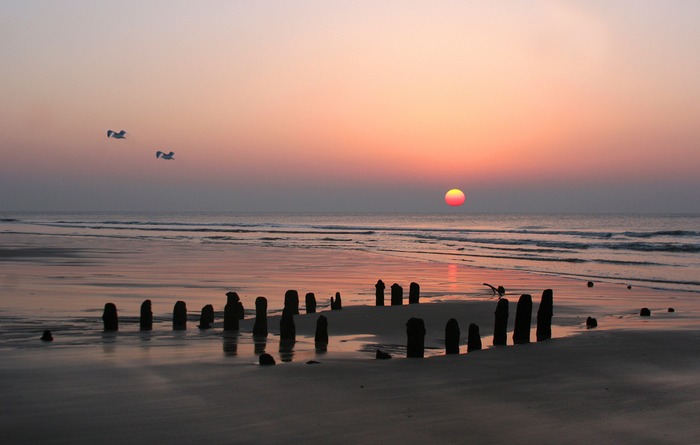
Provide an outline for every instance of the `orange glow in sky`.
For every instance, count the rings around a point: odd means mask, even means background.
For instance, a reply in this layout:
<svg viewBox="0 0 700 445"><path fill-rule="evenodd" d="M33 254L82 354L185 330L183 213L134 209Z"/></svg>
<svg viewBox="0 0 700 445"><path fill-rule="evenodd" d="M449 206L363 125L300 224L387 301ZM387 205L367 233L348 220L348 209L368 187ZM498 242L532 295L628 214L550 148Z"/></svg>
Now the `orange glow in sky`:
<svg viewBox="0 0 700 445"><path fill-rule="evenodd" d="M7 0L0 8L2 79L0 83L0 208L41 209L67 202L88 207L152 208L165 205L164 195L180 191L169 207L256 210L442 210L433 197L455 183L470 191L470 209L477 211L513 211L515 203L529 210L616 211L622 203L639 211L700 211L700 202L684 191L700 188L696 169L700 162L700 82L696 81L700 57L700 1L680 1L672 7L650 0L635 2L553 2L542 0L518 3L441 1L342 2L338 1L169 3L128 1L116 3L93 2L72 8L60 2ZM163 146L177 153L177 163L158 162L152 154ZM127 130L128 140L107 140L106 129ZM603 188L588 204L571 196L590 196L590 183ZM70 197L78 189L81 199Z"/></svg>

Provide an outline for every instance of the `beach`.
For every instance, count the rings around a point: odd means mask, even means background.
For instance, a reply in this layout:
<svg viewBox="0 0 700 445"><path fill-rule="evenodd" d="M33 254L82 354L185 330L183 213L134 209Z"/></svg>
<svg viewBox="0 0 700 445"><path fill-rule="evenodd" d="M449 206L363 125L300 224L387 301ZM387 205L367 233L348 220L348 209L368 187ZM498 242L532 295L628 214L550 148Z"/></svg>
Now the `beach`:
<svg viewBox="0 0 700 445"><path fill-rule="evenodd" d="M231 246L182 240L143 240L7 233L3 233L2 313L0 373L3 443L186 443L196 441L219 443L570 443L690 444L700 442L700 428L694 420L700 411L700 355L700 300L697 293L632 286L618 280L596 280L591 288L586 280L514 270L481 268L462 263L444 263L359 250L243 245ZM279 335L283 295L287 289L298 289L301 302L293 348L281 345ZM484 283L504 286L509 303L508 346L491 346L497 297ZM522 294L532 295L531 343L513 345L512 335L517 301ZM546 288L554 291L553 339L537 343L534 333L540 298ZM406 321L417 317L425 321L425 358L406 358ZM224 333L222 320L227 291L237 291L246 311L237 333ZM264 342L252 336L257 296L267 296L269 335ZM445 355L445 324L453 317L461 329L459 355ZM106 302L115 302L119 312L119 332L103 332L102 312ZM153 301L154 331L139 332L139 306L146 297ZM316 351L313 335L320 314L327 318L330 339L326 351ZM172 307L178 299L188 303L187 330L172 331ZM216 318L210 330L198 330L199 310L206 304L213 304ZM467 353L467 330L471 323L478 325L484 349ZM404 305L390 306L390 284L399 282L404 288ZM375 283L380 278L387 284L384 307L375 307ZM304 293L316 292L318 313L305 314ZM420 283L420 304L407 304L409 282ZM340 291L344 309L330 311L329 298ZM263 351L273 356L276 366L259 366L258 357ZM38 340L45 328L53 331L53 343ZM376 349L391 353L391 360L375 360ZM587 317L596 317L598 328L586 328ZM651 309L651 317L639 317L642 306Z"/></svg>
<svg viewBox="0 0 700 445"><path fill-rule="evenodd" d="M3 402L2 429L5 443L148 443L208 441L214 443L559 443L628 443L633 444L696 443L700 429L695 420L700 406L700 387L698 381L700 333L697 329L640 327L633 320L631 328L587 330L573 336L524 345L500 347L465 354L414 359L373 360L329 352L314 358L319 364L308 364L302 359L265 368L256 364L254 356L232 357L209 350L192 351L199 345L178 345L163 355L146 346L93 344L70 348L45 347L4 353L0 370ZM362 307L339 311L329 324L342 326L344 317L366 322L359 330L369 332L393 309L408 312L406 306L381 308ZM470 304L438 303L411 308L412 315L421 315L424 308L442 319L452 316L457 309L468 311ZM377 337L380 343L400 342L400 333Z"/></svg>

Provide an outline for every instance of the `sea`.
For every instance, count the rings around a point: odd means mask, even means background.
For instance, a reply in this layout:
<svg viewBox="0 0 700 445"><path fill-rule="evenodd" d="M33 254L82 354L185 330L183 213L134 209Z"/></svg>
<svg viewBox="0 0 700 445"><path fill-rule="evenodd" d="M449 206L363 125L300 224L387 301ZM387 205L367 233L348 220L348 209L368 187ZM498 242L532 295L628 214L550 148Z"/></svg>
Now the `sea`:
<svg viewBox="0 0 700 445"><path fill-rule="evenodd" d="M0 349L38 347L37 338L43 329L53 329L66 345L76 347L94 344L114 345L138 334L139 306L144 299L152 300L156 333L132 338L135 345L212 340L214 334L190 332L187 337L178 337L170 327L174 302L185 301L194 326L203 305L211 302L220 318L228 290L239 293L248 318L255 316L254 301L258 295L269 299L269 315L280 314L286 289L298 289L302 305L305 292L316 292L320 310L328 310L328 298L341 291L346 305L374 305L374 285L379 277L385 280L387 288L395 281L403 284L408 294L408 281L421 282L421 295L436 302L443 298L490 298L490 290L482 284L493 270L575 281L585 290L587 281L675 293L700 294L700 215L522 214L288 213L38 212L0 212ZM102 335L101 314L107 301L120 307L120 338ZM345 339L336 346L373 352L375 347ZM237 338L239 355L246 343L252 352L254 340L250 335ZM519 292L524 280L505 284L511 294ZM231 354L230 340L223 340L224 353ZM484 272L465 275L462 270L475 268ZM307 344L307 353L313 355L313 342Z"/></svg>
<svg viewBox="0 0 700 445"><path fill-rule="evenodd" d="M676 291L700 291L700 215L570 214L489 214L311 213L107 213L0 213L0 262L13 259L9 234L19 234L44 239L63 237L88 246L96 240L109 240L117 250L123 241L189 243L234 249L238 246L268 247L372 252L394 257L432 262L466 264L487 269L506 269L590 280L602 280Z"/></svg>

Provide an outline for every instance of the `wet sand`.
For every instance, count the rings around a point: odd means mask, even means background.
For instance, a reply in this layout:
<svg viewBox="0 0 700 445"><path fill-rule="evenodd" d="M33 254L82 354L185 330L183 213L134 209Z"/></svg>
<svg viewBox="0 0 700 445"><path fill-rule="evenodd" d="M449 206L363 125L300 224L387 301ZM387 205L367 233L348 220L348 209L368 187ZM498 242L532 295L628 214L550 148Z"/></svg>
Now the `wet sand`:
<svg viewBox="0 0 700 445"><path fill-rule="evenodd" d="M34 297L4 305L0 365L0 425L4 443L180 443L205 441L213 443L554 443L697 443L700 439L700 428L695 420L700 410L700 355L700 298L694 293L672 293L640 288L627 289L624 283L597 283L591 289L583 282L516 272L486 270L459 265L413 262L360 252L325 254L321 251L252 249L235 253L221 251L186 275L184 257L158 266L178 283L201 284L204 276L215 286L179 287L174 295L161 294L162 288L138 287L153 270L139 270L130 256L83 268L63 264L48 270L12 262L6 273L16 273L12 284L3 288L3 295ZM542 290L554 288L554 339L532 344L489 348L466 354L467 324L478 323L486 347L492 334L496 300L482 282L505 285L510 302L509 340L519 294L533 294L533 327ZM223 335L220 317L208 332L196 329L199 307L212 302L219 316L224 306L224 283L232 270L246 292L240 292L245 307L252 310L254 297L271 292L270 334L264 345L253 342L250 310L237 335ZM312 337L318 314L296 316L297 342L292 351L279 350L279 310L284 290L297 287L301 295L318 287L317 300L341 290L346 307L341 311L319 310L329 321L330 344L326 353L315 352ZM422 304L375 308L373 286L379 277L388 284L401 281L407 298L409 280L421 283ZM409 317L425 319L427 358L405 359L405 324ZM138 305L144 296L153 296L157 320L152 333L138 333ZM461 329L461 355L443 356L445 322L456 317ZM172 332L169 316L173 304L180 298L187 300L191 315L187 332ZM115 300L120 307L120 332L101 333L101 310L104 302ZM100 293L99 276L109 266L113 274L121 276L118 293ZM67 287L55 287L56 279L32 280L40 274L56 276L73 271ZM261 348L275 357L279 365L264 368L256 364ZM54 343L39 342L40 331L53 322ZM393 353L394 359L383 361L373 359L376 347ZM43 308L36 320L22 317L39 301ZM587 316L597 317L600 327L586 330L584 323ZM652 317L639 317L640 307L650 307ZM131 263L136 277L128 276Z"/></svg>

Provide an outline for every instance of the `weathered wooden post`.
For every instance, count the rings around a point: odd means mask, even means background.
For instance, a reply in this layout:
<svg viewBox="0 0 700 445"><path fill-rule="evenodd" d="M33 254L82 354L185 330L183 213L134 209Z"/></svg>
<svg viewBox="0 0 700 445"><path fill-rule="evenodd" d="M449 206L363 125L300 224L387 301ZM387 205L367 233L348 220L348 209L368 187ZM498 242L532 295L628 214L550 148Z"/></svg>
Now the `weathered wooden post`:
<svg viewBox="0 0 700 445"><path fill-rule="evenodd" d="M395 283L391 285L391 304L392 306L397 305L402 305L403 303L403 288L399 284Z"/></svg>
<svg viewBox="0 0 700 445"><path fill-rule="evenodd" d="M147 299L142 304L140 308L140 331L151 331L152 329L153 322L152 305L151 300Z"/></svg>
<svg viewBox="0 0 700 445"><path fill-rule="evenodd" d="M409 292L409 304L417 304L419 303L420 293L420 287L418 283L412 282L410 283Z"/></svg>
<svg viewBox="0 0 700 445"><path fill-rule="evenodd" d="M321 315L317 320L315 334L315 349L318 351L326 351L328 344L329 340L328 333L328 321L325 316Z"/></svg>
<svg viewBox="0 0 700 445"><path fill-rule="evenodd" d="M224 331L238 331L239 329L240 298L236 292L226 292L227 302L224 309Z"/></svg>
<svg viewBox="0 0 700 445"><path fill-rule="evenodd" d="M384 306L384 295L385 285L384 283L380 278L375 285L375 292L376 306Z"/></svg>
<svg viewBox="0 0 700 445"><path fill-rule="evenodd" d="M199 329L207 329L211 328L211 325L214 321L214 310L213 305L209 304L202 307L200 316Z"/></svg>
<svg viewBox="0 0 700 445"><path fill-rule="evenodd" d="M335 299L336 309L338 310L342 310L342 301L340 292L336 292L335 297L336 297Z"/></svg>
<svg viewBox="0 0 700 445"><path fill-rule="evenodd" d="M597 319L589 316L586 321L586 326L588 329L595 328L599 325L598 324Z"/></svg>
<svg viewBox="0 0 700 445"><path fill-rule="evenodd" d="M331 310L341 310L342 308L342 303L341 294L338 292L336 292L335 296L335 300L332 296L331 299Z"/></svg>
<svg viewBox="0 0 700 445"><path fill-rule="evenodd" d="M551 330L551 322L553 314L553 293L552 289L545 289L543 292L537 314L537 322L536 337L538 342L550 339L552 335Z"/></svg>
<svg viewBox="0 0 700 445"><path fill-rule="evenodd" d="M310 292L311 293L306 293L305 298L305 302L306 312L307 314L314 313L316 312L317 304L315 297L315 294Z"/></svg>
<svg viewBox="0 0 700 445"><path fill-rule="evenodd" d="M47 342L51 342L53 341L53 337L51 331L49 330L44 330L41 339L40 337L41 341Z"/></svg>
<svg viewBox="0 0 700 445"><path fill-rule="evenodd" d="M459 328L458 321L452 317L447 323L445 329L445 339L446 355L453 354L459 354L460 329Z"/></svg>
<svg viewBox="0 0 700 445"><path fill-rule="evenodd" d="M297 290L289 290L285 292L284 303L284 308L289 308L292 315L299 315L299 298Z"/></svg>
<svg viewBox="0 0 700 445"><path fill-rule="evenodd" d="M177 301L174 306L173 315L173 330L186 330L187 318L187 312L186 303L183 301Z"/></svg>
<svg viewBox="0 0 700 445"><path fill-rule="evenodd" d="M522 294L517 304L513 340L514 344L523 344L530 343L531 314L532 312L532 299L530 294Z"/></svg>
<svg viewBox="0 0 700 445"><path fill-rule="evenodd" d="M240 320L243 320L245 317L245 312L244 307L242 303L239 298L235 306L236 317Z"/></svg>
<svg viewBox="0 0 700 445"><path fill-rule="evenodd" d="M264 366L272 366L276 364L275 360L274 359L270 354L266 353L262 353L259 357L259 365Z"/></svg>
<svg viewBox="0 0 700 445"><path fill-rule="evenodd" d="M114 331L118 331L118 322L117 309L115 304L111 303L106 303L104 309L102 318L105 332Z"/></svg>
<svg viewBox="0 0 700 445"><path fill-rule="evenodd" d="M280 321L280 340L295 341L295 334L296 334L294 318L293 309L285 307L282 314Z"/></svg>
<svg viewBox="0 0 700 445"><path fill-rule="evenodd" d="M407 340L407 358L424 358L424 339L426 331L423 319L417 318L410 318L406 324Z"/></svg>
<svg viewBox="0 0 700 445"><path fill-rule="evenodd" d="M509 301L505 297L498 300L495 314L494 335L493 342L494 345L507 345L507 326L509 314Z"/></svg>
<svg viewBox="0 0 700 445"><path fill-rule="evenodd" d="M267 298L260 296L255 299L256 314L253 329L253 335L256 337L267 337L268 333L267 318L266 310L267 312Z"/></svg>
<svg viewBox="0 0 700 445"><path fill-rule="evenodd" d="M468 340L467 353L483 349L482 348L482 344L478 325L471 323L468 330Z"/></svg>

